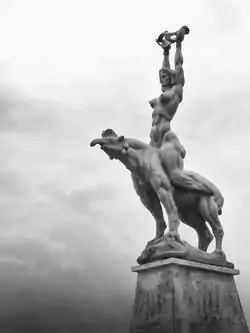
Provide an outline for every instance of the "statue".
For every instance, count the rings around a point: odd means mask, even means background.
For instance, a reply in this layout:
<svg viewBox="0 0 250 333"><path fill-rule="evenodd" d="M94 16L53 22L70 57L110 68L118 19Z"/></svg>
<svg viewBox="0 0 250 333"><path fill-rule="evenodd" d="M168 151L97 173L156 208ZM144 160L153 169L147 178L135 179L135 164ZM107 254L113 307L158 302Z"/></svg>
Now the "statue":
<svg viewBox="0 0 250 333"><path fill-rule="evenodd" d="M195 191L200 191L201 193L212 194L205 184L199 183L187 174L183 172L183 165L177 168L178 167L173 167L173 158L170 158L172 147L173 137L178 140L177 136L170 131L170 123L174 116L183 97L183 88L185 83L182 63L183 65L183 58L181 50L182 41L184 40L184 35L189 33L189 29L184 26L175 33L171 33L165 32L158 37L157 42L162 41L163 35L167 38L167 43L162 42L160 45L164 48L164 58L162 68L160 71L160 82L162 86L162 93L158 98L152 99L149 103L154 110L152 116L153 120L150 135L151 140L150 145L160 148L162 159L165 159L165 164L168 169L168 176L173 186L177 186L185 187L186 190ZM175 70L170 70L169 57L169 51L173 42L169 37L175 34L176 36ZM183 160L186 154L185 148L178 144L181 154L182 160L180 157L178 163L183 164Z"/></svg>
<svg viewBox="0 0 250 333"><path fill-rule="evenodd" d="M163 238L172 241L177 241L181 244L183 244L178 233L179 220L195 229L199 238L198 248L205 252L213 239L213 236L207 227L206 222L210 225L215 236L216 243L216 247L213 253L215 257L225 257L222 248L223 229L220 222L219 217L221 213L224 200L220 192L216 186L200 175L193 172L184 171L184 174L193 179L201 182L207 185L213 193L211 196L195 191L186 192L180 188L173 188L168 177L164 163L161 157L160 150L155 147L135 139L118 136L113 130L109 129L102 132L102 138L95 139L91 143L92 147L99 144L104 152L108 155L110 159L118 159L130 171L134 183L135 189L145 207L150 211L156 222L156 237L148 243L148 245L157 244ZM161 204L162 204L168 216L169 231L164 237L164 232L166 228L166 224L164 220ZM180 150L178 149L178 145L175 141L172 146L176 153L181 158ZM172 133L175 138L176 136Z"/></svg>
<svg viewBox="0 0 250 333"><path fill-rule="evenodd" d="M183 68L182 44L185 35L189 33L188 27L184 26L173 34L165 30L156 41L164 50L163 64L159 74L162 91L161 95L149 102L153 109L152 120L152 127L150 133L150 144L144 143L139 140L117 135L112 129L103 130L102 137L92 141L90 146L100 145L101 149L112 159L117 159L130 171L135 190L139 196L143 205L147 208L154 218L156 223L156 236L148 242L145 249L137 260L139 264L173 256L222 266L233 267L233 264L228 262L222 248L222 242L224 233L219 217L222 213L224 199L218 188L204 177L197 173L184 170L185 149L181 144L177 136L171 129L170 123L183 99L183 89L185 82ZM181 240L178 230L180 221L192 227L198 233L198 250ZM169 53L172 43L176 43L175 64L175 70L170 69L169 58ZM211 254L207 254L208 247L215 235L215 250ZM163 205L168 218L168 231L165 235L166 226L162 209ZM210 225L213 235L210 231L206 223Z"/></svg>

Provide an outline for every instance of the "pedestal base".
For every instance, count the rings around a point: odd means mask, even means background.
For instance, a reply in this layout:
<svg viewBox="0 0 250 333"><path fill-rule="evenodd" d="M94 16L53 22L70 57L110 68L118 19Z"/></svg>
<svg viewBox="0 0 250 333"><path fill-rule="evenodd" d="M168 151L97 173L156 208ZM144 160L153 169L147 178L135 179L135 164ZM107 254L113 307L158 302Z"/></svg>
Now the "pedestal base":
<svg viewBox="0 0 250 333"><path fill-rule="evenodd" d="M170 238L169 239L166 233L162 238L157 241L152 243L148 243L142 253L137 259L137 264L144 264L173 257L191 261L199 262L204 264L220 266L234 268L234 264L226 260L225 254L222 254L215 251L210 254L197 248L192 246L185 241L181 240L174 240Z"/></svg>
<svg viewBox="0 0 250 333"><path fill-rule="evenodd" d="M171 258L135 267L131 270L138 273L132 321L131 322L130 333L249 333L245 318L236 287L233 276L239 274L238 270L210 265L175 258Z"/></svg>

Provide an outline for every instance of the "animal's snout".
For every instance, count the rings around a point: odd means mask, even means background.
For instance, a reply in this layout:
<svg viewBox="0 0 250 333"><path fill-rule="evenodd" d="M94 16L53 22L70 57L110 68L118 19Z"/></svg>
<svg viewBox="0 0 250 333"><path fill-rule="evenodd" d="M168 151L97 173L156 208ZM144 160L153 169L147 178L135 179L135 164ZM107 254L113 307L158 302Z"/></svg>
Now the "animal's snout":
<svg viewBox="0 0 250 333"><path fill-rule="evenodd" d="M104 144L104 140L102 139L95 139L90 142L90 146L93 147L98 144L102 146Z"/></svg>

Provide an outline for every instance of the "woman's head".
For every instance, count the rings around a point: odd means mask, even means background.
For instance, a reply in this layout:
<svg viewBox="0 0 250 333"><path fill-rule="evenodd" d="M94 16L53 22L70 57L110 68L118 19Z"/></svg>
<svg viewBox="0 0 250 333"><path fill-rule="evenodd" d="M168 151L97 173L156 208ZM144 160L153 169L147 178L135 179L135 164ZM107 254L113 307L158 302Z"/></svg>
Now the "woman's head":
<svg viewBox="0 0 250 333"><path fill-rule="evenodd" d="M173 70L169 68L165 67L166 68L162 68L159 72L159 77L162 88L162 92L163 91L170 89L175 83L175 74L174 70Z"/></svg>

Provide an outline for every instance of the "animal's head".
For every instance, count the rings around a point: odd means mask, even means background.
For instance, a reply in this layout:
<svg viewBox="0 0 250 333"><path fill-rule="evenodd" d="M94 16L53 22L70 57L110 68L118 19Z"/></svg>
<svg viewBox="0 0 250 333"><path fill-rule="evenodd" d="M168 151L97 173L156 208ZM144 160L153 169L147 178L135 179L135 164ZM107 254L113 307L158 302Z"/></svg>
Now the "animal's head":
<svg viewBox="0 0 250 333"><path fill-rule="evenodd" d="M99 144L101 149L108 155L111 160L114 159L121 159L127 152L127 148L128 150L129 146L124 137L125 136L119 136L111 129L107 129L102 132L102 138L94 139L90 144L91 148L92 147L98 144Z"/></svg>

